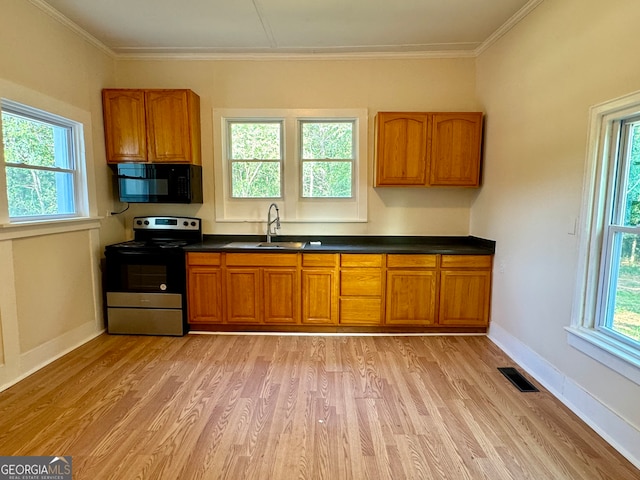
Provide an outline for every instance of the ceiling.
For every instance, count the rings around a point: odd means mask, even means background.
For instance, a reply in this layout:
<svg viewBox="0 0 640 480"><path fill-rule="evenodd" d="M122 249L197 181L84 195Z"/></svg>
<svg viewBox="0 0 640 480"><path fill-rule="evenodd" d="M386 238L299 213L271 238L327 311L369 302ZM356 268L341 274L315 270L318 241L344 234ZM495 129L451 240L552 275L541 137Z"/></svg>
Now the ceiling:
<svg viewBox="0 0 640 480"><path fill-rule="evenodd" d="M150 55L329 54L393 54L472 55L500 36L538 5L541 0L217 0L29 0L114 55Z"/></svg>

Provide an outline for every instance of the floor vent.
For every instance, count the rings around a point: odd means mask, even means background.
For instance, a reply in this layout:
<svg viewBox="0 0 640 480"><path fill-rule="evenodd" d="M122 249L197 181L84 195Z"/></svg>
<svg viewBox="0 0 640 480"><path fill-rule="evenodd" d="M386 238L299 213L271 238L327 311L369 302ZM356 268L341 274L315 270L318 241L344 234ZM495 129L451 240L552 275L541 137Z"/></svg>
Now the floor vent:
<svg viewBox="0 0 640 480"><path fill-rule="evenodd" d="M498 370L517 388L522 392L538 392L539 390L531 383L520 373L516 369L512 367L499 367Z"/></svg>

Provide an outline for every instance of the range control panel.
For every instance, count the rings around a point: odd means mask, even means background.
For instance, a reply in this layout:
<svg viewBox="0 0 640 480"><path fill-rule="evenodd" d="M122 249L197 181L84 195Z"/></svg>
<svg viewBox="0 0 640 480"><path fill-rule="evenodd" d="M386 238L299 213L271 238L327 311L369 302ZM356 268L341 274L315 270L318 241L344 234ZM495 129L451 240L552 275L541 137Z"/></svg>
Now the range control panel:
<svg viewBox="0 0 640 480"><path fill-rule="evenodd" d="M150 216L143 217L135 217L133 220L133 230L176 230L199 231L201 228L201 219L190 217L172 217Z"/></svg>

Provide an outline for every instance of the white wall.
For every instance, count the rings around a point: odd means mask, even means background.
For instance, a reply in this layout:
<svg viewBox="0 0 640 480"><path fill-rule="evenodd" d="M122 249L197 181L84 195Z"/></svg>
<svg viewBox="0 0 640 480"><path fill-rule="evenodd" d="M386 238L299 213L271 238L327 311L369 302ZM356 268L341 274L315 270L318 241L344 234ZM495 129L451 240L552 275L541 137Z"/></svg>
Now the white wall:
<svg viewBox="0 0 640 480"><path fill-rule="evenodd" d="M103 326L101 307L100 260L103 245L120 239L125 235L121 219L112 218L65 225L59 224L35 228L0 225L0 389L101 332ZM27 1L21 0L2 0L0 19L0 98L4 97L83 122L86 128L85 141L93 217L113 209L110 175L105 163L100 89L107 83L112 83L115 73L115 60ZM0 214L0 224L6 223L6 215Z"/></svg>
<svg viewBox="0 0 640 480"><path fill-rule="evenodd" d="M150 61L120 60L117 65L117 87L192 88L201 98L202 141L204 188L204 204L200 206L162 208L164 212L190 214L203 217L205 233L245 233L264 234L264 223L243 224L216 222L214 209L213 162L216 154L213 150L213 110L217 108L313 108L336 109L365 108L369 111L368 187L368 223L336 224L283 224L281 234L319 234L468 235L470 206L477 193L476 189L447 188L437 189L373 188L374 116L379 111L477 111L479 107L476 96L475 59L471 58L452 59L255 60L207 61L185 60ZM128 216L158 211L157 207L133 206Z"/></svg>
<svg viewBox="0 0 640 480"><path fill-rule="evenodd" d="M565 327L570 324L572 303L576 283L577 249L580 238L581 205L589 107L640 89L640 64L637 60L640 38L635 34L640 13L640 3L626 0L546 0L511 32L477 58L477 82L479 99L487 115L484 184L471 209L471 233L497 240L493 294L491 336L519 359L527 362L560 395L570 403L589 402L602 412L609 412L640 439L640 386L629 381L567 345ZM591 419L598 429L613 432L615 427L595 414ZM634 454L640 463L640 451L636 445ZM578 219L577 234L572 233Z"/></svg>

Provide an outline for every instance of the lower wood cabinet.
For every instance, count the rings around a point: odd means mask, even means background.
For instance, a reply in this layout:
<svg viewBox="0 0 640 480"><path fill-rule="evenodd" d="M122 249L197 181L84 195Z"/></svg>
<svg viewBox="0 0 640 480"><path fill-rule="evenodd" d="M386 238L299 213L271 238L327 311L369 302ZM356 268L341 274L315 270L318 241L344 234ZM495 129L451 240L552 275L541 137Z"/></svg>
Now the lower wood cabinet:
<svg viewBox="0 0 640 480"><path fill-rule="evenodd" d="M399 255L387 254L386 313L385 324L392 325L425 326L436 324L437 319L436 315L437 283L437 255Z"/></svg>
<svg viewBox="0 0 640 480"><path fill-rule="evenodd" d="M210 253L188 252L187 257L187 287L188 321L193 324L210 323L223 323L222 279L221 253Z"/></svg>
<svg viewBox="0 0 640 480"><path fill-rule="evenodd" d="M382 271L383 263L383 254L340 254L340 287L339 310L339 323L350 325L381 325L383 316L383 275Z"/></svg>
<svg viewBox="0 0 640 480"><path fill-rule="evenodd" d="M265 324L294 324L299 323L300 315L300 303L301 299L300 288L299 272L297 268L284 268L266 268L262 270L263 290L264 300L263 319Z"/></svg>
<svg viewBox="0 0 640 480"><path fill-rule="evenodd" d="M338 311L337 307L338 299L338 254L309 254L303 253L302 258L302 312L301 323L312 325L335 325L338 321Z"/></svg>
<svg viewBox="0 0 640 480"><path fill-rule="evenodd" d="M300 286L298 262L298 255L294 253L253 254L237 253L226 254L225 269L227 317L228 323L253 324L294 324L299 323L300 313Z"/></svg>
<svg viewBox="0 0 640 480"><path fill-rule="evenodd" d="M227 300L226 316L228 323L251 324L258 324L262 322L261 270L259 268L239 267L225 268L226 301Z"/></svg>
<svg viewBox="0 0 640 480"><path fill-rule="evenodd" d="M291 327L350 327L436 328L447 329L482 328L488 326L490 309L492 255L368 254L294 253L247 253L189 252L187 256L188 320L197 329L197 325L253 325Z"/></svg>
<svg viewBox="0 0 640 480"><path fill-rule="evenodd" d="M488 326L490 309L492 256L458 255L443 255L441 261L439 311L439 324L446 326Z"/></svg>

